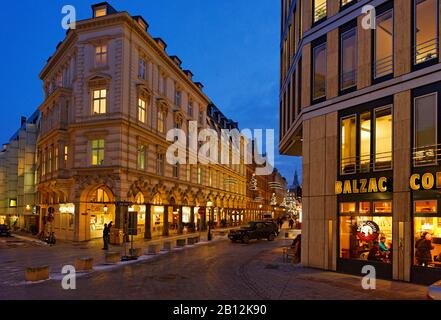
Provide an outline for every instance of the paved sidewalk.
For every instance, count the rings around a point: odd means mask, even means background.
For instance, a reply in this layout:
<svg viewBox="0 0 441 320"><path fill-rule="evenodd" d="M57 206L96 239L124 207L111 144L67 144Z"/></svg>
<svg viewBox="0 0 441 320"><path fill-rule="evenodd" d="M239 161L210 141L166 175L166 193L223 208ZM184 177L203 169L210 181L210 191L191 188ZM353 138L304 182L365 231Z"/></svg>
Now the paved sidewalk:
<svg viewBox="0 0 441 320"><path fill-rule="evenodd" d="M37 245L1 249L0 253L0 286L8 285L13 286L23 283L25 269L28 267L50 266L51 277L60 275L62 267L66 265L74 265L76 258L88 257L93 258L95 269L102 269L105 265L105 252L102 248L103 244L101 239L94 240L87 242L75 242L57 241L56 246L50 246L34 238L28 236L18 235L18 239L30 242ZM201 241L197 246L208 243L207 238L208 232L201 232L167 237L163 237L148 241L142 240L134 241L134 248L142 248L143 252L147 251L149 245L154 244L159 244L162 249L164 241L172 241L176 246L176 240L191 237L200 236ZM109 252L119 252L123 255L127 254L132 243L128 243L120 246L109 245ZM212 241L226 240L226 236L220 236L215 234ZM156 256L144 256L141 260L154 258ZM195 246L187 246L190 248Z"/></svg>

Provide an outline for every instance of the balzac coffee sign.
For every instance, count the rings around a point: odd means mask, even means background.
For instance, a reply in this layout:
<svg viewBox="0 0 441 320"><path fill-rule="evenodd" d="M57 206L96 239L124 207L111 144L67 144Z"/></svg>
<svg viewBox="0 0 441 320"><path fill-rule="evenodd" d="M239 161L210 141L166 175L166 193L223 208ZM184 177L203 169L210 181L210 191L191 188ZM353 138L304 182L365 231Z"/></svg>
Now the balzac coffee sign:
<svg viewBox="0 0 441 320"><path fill-rule="evenodd" d="M389 178L383 177L378 178L362 179L347 180L343 181L337 181L335 185L335 189L336 195L347 194L354 194L377 193L382 193L392 191L391 184L388 179Z"/></svg>

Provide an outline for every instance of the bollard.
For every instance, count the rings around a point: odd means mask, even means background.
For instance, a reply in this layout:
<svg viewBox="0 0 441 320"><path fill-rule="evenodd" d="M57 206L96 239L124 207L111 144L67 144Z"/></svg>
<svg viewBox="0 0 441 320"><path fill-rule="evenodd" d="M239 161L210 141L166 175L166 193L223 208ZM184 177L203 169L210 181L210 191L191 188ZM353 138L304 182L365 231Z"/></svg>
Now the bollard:
<svg viewBox="0 0 441 320"><path fill-rule="evenodd" d="M160 253L160 248L159 244L151 244L153 245L149 245L148 248L147 254L150 255L155 255Z"/></svg>
<svg viewBox="0 0 441 320"><path fill-rule="evenodd" d="M25 280L31 282L35 282L39 281L48 280L49 278L49 266L44 266L40 267L29 267L25 269Z"/></svg>
<svg viewBox="0 0 441 320"><path fill-rule="evenodd" d="M173 247L172 244L172 242L170 241L165 241L163 244L163 250L166 251L171 251Z"/></svg>
<svg viewBox="0 0 441 320"><path fill-rule="evenodd" d="M186 246L186 239L179 239L176 241L177 247L181 248Z"/></svg>
<svg viewBox="0 0 441 320"><path fill-rule="evenodd" d="M134 249L129 249L129 252L130 256L135 257L141 257L143 255L142 250L142 248L132 248Z"/></svg>
<svg viewBox="0 0 441 320"><path fill-rule="evenodd" d="M121 261L121 254L118 252L107 252L105 258L106 264L115 264Z"/></svg>
<svg viewBox="0 0 441 320"><path fill-rule="evenodd" d="M82 258L77 258L75 262L75 267L76 271L89 271L93 269L93 258L88 257L84 257Z"/></svg>

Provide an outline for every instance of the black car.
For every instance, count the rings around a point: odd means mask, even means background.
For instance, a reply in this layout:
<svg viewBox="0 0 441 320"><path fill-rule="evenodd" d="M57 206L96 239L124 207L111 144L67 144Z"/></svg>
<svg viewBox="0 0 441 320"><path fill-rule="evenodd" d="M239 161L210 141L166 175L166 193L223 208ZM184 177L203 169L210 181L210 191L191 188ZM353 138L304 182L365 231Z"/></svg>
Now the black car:
<svg viewBox="0 0 441 320"><path fill-rule="evenodd" d="M262 221L255 221L251 222L237 230L231 230L229 234L229 239L234 242L240 241L244 243L249 243L250 240L256 239L258 240L263 239L267 239L270 241L274 241L278 234L278 228L276 224L272 222Z"/></svg>
<svg viewBox="0 0 441 320"><path fill-rule="evenodd" d="M11 232L9 226L5 225L0 225L0 236L4 236L9 237L11 236Z"/></svg>

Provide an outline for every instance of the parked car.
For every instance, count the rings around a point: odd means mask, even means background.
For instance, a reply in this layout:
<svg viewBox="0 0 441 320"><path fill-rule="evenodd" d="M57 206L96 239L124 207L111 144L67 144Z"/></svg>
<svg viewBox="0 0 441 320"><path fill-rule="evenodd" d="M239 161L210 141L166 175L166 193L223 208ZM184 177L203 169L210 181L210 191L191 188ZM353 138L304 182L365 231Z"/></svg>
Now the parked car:
<svg viewBox="0 0 441 320"><path fill-rule="evenodd" d="M249 243L250 240L254 240L267 239L270 241L274 241L278 234L278 228L276 224L272 222L260 221L251 222L237 230L231 230L229 234L229 239L234 242L240 241L244 243Z"/></svg>
<svg viewBox="0 0 441 320"><path fill-rule="evenodd" d="M429 287L428 292L428 298L431 300L441 300L441 281L436 282L436 283Z"/></svg>
<svg viewBox="0 0 441 320"><path fill-rule="evenodd" d="M0 236L4 236L9 237L11 236L11 231L8 225L0 225Z"/></svg>

